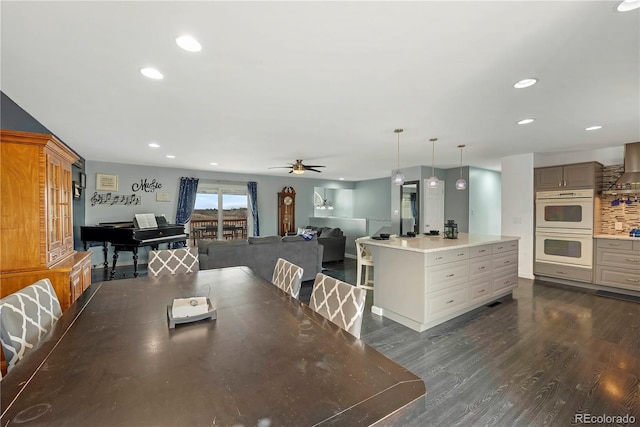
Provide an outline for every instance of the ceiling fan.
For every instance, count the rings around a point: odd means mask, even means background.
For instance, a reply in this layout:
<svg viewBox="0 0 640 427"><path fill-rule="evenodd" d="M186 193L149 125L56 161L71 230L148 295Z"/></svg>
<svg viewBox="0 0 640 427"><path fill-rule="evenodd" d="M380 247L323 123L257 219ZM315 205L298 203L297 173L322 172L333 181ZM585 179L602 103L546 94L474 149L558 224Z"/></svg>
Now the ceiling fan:
<svg viewBox="0 0 640 427"><path fill-rule="evenodd" d="M279 167L271 167L268 169L283 168L289 168L292 170L288 173L302 174L306 171L312 171L320 173L321 171L314 168L322 168L327 167L322 165L306 165L302 163L302 160L295 160L297 161L289 166Z"/></svg>

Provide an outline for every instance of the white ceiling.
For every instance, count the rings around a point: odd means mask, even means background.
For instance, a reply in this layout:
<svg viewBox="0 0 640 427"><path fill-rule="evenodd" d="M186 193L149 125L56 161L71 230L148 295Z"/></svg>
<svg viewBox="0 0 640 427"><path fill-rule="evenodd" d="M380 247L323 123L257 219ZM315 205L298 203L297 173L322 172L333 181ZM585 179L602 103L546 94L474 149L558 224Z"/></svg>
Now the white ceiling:
<svg viewBox="0 0 640 427"><path fill-rule="evenodd" d="M501 157L520 154L607 148L640 140L640 10L623 13L614 11L618 1L326 2L15 2L1 1L2 39L1 90L88 160L270 175L286 175L287 169L267 169L302 159L307 163L327 165L321 175L309 171L300 177L358 180L389 176L396 163L396 128L401 126L401 167L432 164L430 138L437 137L435 165L446 169L459 163L458 144L466 144L463 164L499 170ZM179 49L173 39L185 33L195 36L204 47L199 54ZM156 66L166 77L160 81L148 80L137 71L144 66ZM539 84L527 89L515 90L512 84L525 77L539 77ZM517 126L516 121L529 117L537 118L533 124ZM585 126L604 125L600 131L585 132ZM162 148L150 149L149 142L157 142Z"/></svg>

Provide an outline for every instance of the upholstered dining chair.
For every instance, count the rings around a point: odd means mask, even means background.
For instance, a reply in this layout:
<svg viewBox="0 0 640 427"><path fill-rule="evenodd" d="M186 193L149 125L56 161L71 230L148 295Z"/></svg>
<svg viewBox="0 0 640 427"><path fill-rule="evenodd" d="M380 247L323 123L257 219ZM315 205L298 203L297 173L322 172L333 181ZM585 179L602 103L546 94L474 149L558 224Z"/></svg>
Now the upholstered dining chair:
<svg viewBox="0 0 640 427"><path fill-rule="evenodd" d="M11 370L19 360L33 348L40 340L42 336L48 332L56 321L61 317L62 313L58 298L49 279L42 279L0 300L0 340L7 363L7 371Z"/></svg>
<svg viewBox="0 0 640 427"><path fill-rule="evenodd" d="M274 269L272 280L272 283L298 300L301 284L304 269L282 258L279 258Z"/></svg>
<svg viewBox="0 0 640 427"><path fill-rule="evenodd" d="M195 272L199 270L198 247L192 247L190 248L185 248L161 250L153 250L149 252L148 271L148 275L152 277Z"/></svg>
<svg viewBox="0 0 640 427"><path fill-rule="evenodd" d="M370 275L374 265L373 259L370 250L364 245L359 242L359 239L356 239L357 261L357 273L356 286L365 289L370 290L374 290L373 284L374 282ZM364 269L364 282L362 282L362 277L363 267Z"/></svg>
<svg viewBox="0 0 640 427"><path fill-rule="evenodd" d="M318 272L315 279L309 306L310 308L337 325L357 338L360 338L361 327L365 303L366 294L366 290L355 287L347 283Z"/></svg>

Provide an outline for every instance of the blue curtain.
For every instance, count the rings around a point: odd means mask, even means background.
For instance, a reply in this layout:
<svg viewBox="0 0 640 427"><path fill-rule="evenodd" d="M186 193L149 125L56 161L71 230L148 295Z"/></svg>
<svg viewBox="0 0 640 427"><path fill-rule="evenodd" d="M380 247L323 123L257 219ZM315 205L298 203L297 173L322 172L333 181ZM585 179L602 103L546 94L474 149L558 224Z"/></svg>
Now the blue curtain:
<svg viewBox="0 0 640 427"><path fill-rule="evenodd" d="M249 205L252 216L253 222L253 236L260 236L259 229L258 207L257 198L257 182L252 181L247 183L247 186L249 198Z"/></svg>
<svg viewBox="0 0 640 427"><path fill-rule="evenodd" d="M199 179L195 178L181 177L180 180L176 218L176 224L185 225L190 219L194 210L197 192L197 188ZM179 248L184 246L184 242L174 242L172 248Z"/></svg>

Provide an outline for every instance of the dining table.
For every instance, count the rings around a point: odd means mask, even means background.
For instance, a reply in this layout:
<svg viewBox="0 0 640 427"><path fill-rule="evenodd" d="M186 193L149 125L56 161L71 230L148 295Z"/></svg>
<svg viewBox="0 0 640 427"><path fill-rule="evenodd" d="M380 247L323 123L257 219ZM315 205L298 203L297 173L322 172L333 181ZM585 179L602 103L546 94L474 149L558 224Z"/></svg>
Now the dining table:
<svg viewBox="0 0 640 427"><path fill-rule="evenodd" d="M134 278L93 283L63 315L33 349L23 357L1 381L1 425L153 426L244 426L385 425L385 421L425 395L425 386L422 379L290 296L246 267L231 267L184 274ZM215 318L169 326L169 314L173 299L207 297L215 311Z"/></svg>

